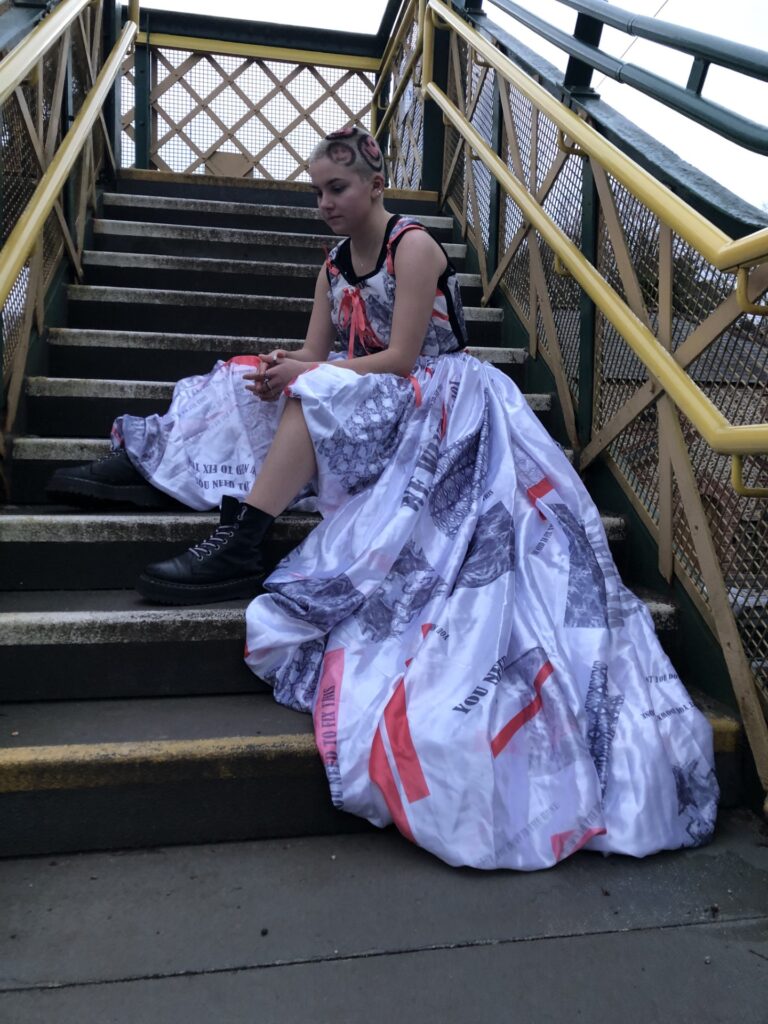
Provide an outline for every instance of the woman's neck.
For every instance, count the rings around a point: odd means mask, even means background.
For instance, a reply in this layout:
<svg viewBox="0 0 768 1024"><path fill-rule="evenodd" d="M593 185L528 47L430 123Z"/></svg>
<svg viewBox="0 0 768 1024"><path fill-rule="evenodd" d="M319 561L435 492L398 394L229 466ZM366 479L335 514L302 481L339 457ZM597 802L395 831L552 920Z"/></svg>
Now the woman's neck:
<svg viewBox="0 0 768 1024"><path fill-rule="evenodd" d="M358 276L364 276L374 269L382 246L387 226L392 215L383 206L379 206L354 233L350 235L350 254L354 270Z"/></svg>

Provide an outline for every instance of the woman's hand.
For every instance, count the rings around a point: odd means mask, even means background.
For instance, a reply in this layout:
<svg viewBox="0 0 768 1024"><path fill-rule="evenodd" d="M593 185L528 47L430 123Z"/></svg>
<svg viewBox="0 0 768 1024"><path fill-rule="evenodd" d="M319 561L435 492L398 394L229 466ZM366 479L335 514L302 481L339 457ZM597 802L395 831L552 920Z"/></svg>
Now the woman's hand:
<svg viewBox="0 0 768 1024"><path fill-rule="evenodd" d="M310 368L305 362L289 358L283 350L277 350L261 360L259 370L244 374L244 379L255 383L246 385L247 389L265 401L277 401L285 387L299 375Z"/></svg>

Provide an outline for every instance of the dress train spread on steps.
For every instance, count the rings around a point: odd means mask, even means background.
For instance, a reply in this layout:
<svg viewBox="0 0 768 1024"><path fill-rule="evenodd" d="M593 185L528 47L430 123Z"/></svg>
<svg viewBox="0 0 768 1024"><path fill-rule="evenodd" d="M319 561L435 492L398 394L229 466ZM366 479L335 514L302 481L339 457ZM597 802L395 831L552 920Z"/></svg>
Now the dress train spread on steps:
<svg viewBox="0 0 768 1024"><path fill-rule="evenodd" d="M272 685L278 702L311 714L334 805L383 826L393 822L404 835L453 865L530 870L550 866L582 848L636 855L704 843L713 832L718 794L709 725L691 701L658 642L646 606L623 586L615 569L598 512L566 457L532 413L519 389L500 371L458 351L463 321L449 265L448 309L438 301L421 356L409 379L383 374L361 375L328 361L299 376L289 390L300 401L317 459L316 495L323 521L273 572L247 611L246 663ZM194 508L214 508L222 495L246 493L275 431L280 408L245 391L241 374L254 361L247 357L218 364L210 374L181 381L164 417L120 417L113 433L150 482ZM386 341L395 288L391 258L363 281L348 280L336 249L328 259L329 288L342 351L355 346L343 317L345 301L364 313L368 335Z"/></svg>

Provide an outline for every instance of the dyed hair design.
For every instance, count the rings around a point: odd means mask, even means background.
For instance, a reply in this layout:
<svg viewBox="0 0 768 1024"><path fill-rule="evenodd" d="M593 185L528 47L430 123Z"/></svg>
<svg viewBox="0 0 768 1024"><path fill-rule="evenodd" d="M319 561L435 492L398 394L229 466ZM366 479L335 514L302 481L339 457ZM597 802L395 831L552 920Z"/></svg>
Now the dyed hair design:
<svg viewBox="0 0 768 1024"><path fill-rule="evenodd" d="M382 152L376 140L365 130L353 125L349 125L326 136L313 150L309 158L310 163L325 157L340 165L354 169L364 178L369 178L378 173L386 176L385 164Z"/></svg>

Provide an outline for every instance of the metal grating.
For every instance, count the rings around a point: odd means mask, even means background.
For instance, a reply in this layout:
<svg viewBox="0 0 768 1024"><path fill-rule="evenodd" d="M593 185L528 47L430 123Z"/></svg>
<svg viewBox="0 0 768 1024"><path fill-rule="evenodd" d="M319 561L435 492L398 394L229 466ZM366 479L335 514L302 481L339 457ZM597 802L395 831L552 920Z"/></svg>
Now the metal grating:
<svg viewBox="0 0 768 1024"><path fill-rule="evenodd" d="M563 366L570 391L574 399L578 401L579 383L580 323L581 312L580 308L581 290L572 277L556 272L552 251L547 247L542 252L546 280ZM566 159L543 203L544 210L577 246L581 246L581 216L583 163L579 157L571 156Z"/></svg>
<svg viewBox="0 0 768 1024"><path fill-rule="evenodd" d="M388 129L388 162L390 174L390 184L394 187L406 189L417 189L421 187L423 159L424 102L418 87L421 77L421 57L416 61L410 80L406 85ZM416 44L418 33L418 24L414 13L412 21L393 57L390 85L390 95L396 91L407 71L407 65Z"/></svg>
<svg viewBox="0 0 768 1024"><path fill-rule="evenodd" d="M150 107L150 165L160 170L192 174L217 173L287 181L308 180L306 165L311 151L324 135L354 121L370 128L370 105L375 76L367 72L282 61L152 47L150 51L151 78ZM122 167L135 164L135 84L132 64L125 64L122 81Z"/></svg>
<svg viewBox="0 0 768 1024"><path fill-rule="evenodd" d="M5 242L29 204L43 172L60 143L66 127L64 61L71 72L72 114L76 115L91 88L102 59L101 10L97 2L83 10L68 32L40 58L37 74L21 85L0 110L0 169L3 181L3 200L0 224L1 242ZM1 310L2 336L3 395L6 404L4 430L12 430L35 312L42 308L45 291L59 265L66 238L72 251L82 252L88 204L94 202L95 186L105 151L101 125L97 124L92 138L87 140L59 202L46 220L33 253L22 268Z"/></svg>

